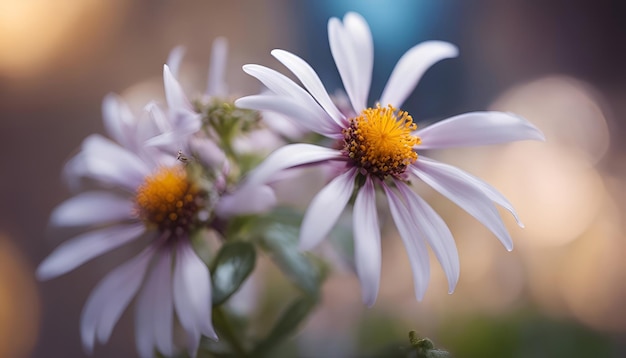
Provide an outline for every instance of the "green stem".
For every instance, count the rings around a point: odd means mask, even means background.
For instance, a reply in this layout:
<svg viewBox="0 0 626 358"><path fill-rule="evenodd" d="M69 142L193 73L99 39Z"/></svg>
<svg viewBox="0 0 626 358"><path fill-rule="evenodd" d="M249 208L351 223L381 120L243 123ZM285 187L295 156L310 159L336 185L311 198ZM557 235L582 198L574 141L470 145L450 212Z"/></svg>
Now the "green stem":
<svg viewBox="0 0 626 358"><path fill-rule="evenodd" d="M237 357L248 357L248 354L239 340L235 333L233 328L228 320L228 318L221 306L217 306L213 308L213 318L216 325L220 332L220 338L224 339L230 345Z"/></svg>

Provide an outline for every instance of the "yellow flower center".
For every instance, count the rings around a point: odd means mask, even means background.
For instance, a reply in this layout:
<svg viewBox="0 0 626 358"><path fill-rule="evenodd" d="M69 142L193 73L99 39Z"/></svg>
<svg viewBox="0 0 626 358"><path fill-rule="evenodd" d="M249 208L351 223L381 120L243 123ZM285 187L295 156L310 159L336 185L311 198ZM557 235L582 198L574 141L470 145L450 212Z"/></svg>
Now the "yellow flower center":
<svg viewBox="0 0 626 358"><path fill-rule="evenodd" d="M383 179L389 175L396 176L402 175L408 166L418 158L412 147L421 142L420 138L411 134L417 127L413 122L412 118L407 112L399 111L390 105L382 109L378 104L376 108L368 108L364 110L357 117L350 119L348 128L343 130L344 140L344 150L357 166L363 169L368 173Z"/></svg>
<svg viewBox="0 0 626 358"><path fill-rule="evenodd" d="M135 199L138 209L140 218L149 225L155 226L162 232L169 231L173 234L179 235L188 232L195 215L200 208L201 200L200 192L196 185L189 181L184 167L180 166L160 167L156 172L146 178L137 191Z"/></svg>

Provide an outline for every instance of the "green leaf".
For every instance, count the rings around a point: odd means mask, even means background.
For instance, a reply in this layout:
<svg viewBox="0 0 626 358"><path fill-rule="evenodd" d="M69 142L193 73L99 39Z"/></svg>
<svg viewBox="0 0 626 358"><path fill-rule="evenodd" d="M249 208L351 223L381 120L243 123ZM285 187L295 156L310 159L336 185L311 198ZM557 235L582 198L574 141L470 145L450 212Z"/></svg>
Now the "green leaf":
<svg viewBox="0 0 626 358"><path fill-rule="evenodd" d="M313 295L318 295L321 278L320 268L311 260L309 256L299 251L298 244L298 228L293 226L274 222L267 227L265 234L261 241L262 246L285 275L298 287L308 294Z"/></svg>
<svg viewBox="0 0 626 358"><path fill-rule="evenodd" d="M279 344L282 342L295 332L298 327L305 319L316 305L317 303L317 298L309 296L305 296L297 299L286 309L278 320L269 334L264 340L259 343L251 355L255 357L267 354Z"/></svg>
<svg viewBox="0 0 626 358"><path fill-rule="evenodd" d="M235 293L252 271L255 265L256 257L256 252L254 247L251 243L245 242L231 242L223 245L213 263L212 276L212 285L213 289L212 300L214 305L222 304L225 301L234 293Z"/></svg>

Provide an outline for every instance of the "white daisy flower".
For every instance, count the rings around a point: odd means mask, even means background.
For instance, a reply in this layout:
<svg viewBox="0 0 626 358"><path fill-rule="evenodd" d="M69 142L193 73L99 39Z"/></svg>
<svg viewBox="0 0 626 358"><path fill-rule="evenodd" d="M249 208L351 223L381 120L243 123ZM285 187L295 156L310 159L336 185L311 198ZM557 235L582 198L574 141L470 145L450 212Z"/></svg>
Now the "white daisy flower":
<svg viewBox="0 0 626 358"><path fill-rule="evenodd" d="M253 64L243 66L244 71L260 80L274 94L249 96L235 101L238 107L281 113L297 120L309 129L336 141L336 145L325 147L308 144L291 144L276 150L246 179L249 186L263 183L279 171L297 166L330 163L342 163L342 170L314 197L305 214L300 231L301 249L312 249L326 237L356 190L353 217L356 271L361 282L363 301L370 306L374 304L378 292L381 268L380 231L375 200L376 187L386 194L392 216L408 253L412 270L417 300L422 300L429 281L429 260L426 243L431 247L447 276L450 293L455 289L459 275L459 261L456 246L450 231L440 216L410 188L408 180L412 177L418 178L457 204L491 230L509 251L513 248L512 241L494 204L498 204L510 211L521 226L512 205L492 186L457 168L436 161L419 154L419 150L502 143L520 140L544 140L543 134L528 121L512 114L496 112L475 112L458 115L425 128L418 130L409 114L399 109L429 67L440 60L457 56L457 48L449 43L434 41L425 42L412 48L403 55L396 65L377 104L368 107L367 102L373 66L373 44L370 30L364 19L356 13L348 13L342 21L332 17L328 24L330 48L352 107L346 114L340 111L330 97L316 72L302 59L286 51L276 49L271 53L301 81L302 87L283 75L269 68Z"/></svg>
<svg viewBox="0 0 626 358"><path fill-rule="evenodd" d="M138 255L109 273L93 290L82 312L81 325L82 342L87 351L92 352L96 341L104 344L109 338L114 326L134 296L138 294L135 313L136 343L140 357L153 357L155 348L168 357L176 352L173 337L174 312L186 334L188 353L195 356L202 335L217 340L211 319L211 283L209 270L192 248L190 236L196 229L210 227L217 216L222 221L233 215L263 211L273 204L274 194L267 186L235 191L228 187L221 167L208 167L201 181L196 172L178 158L143 144L146 139L162 134L159 123L135 119L126 106L116 96L108 96L104 102L104 115L105 127L118 144L98 135L89 136L83 143L81 152L69 162L65 172L72 178L87 178L100 189L82 192L58 206L51 215L51 224L60 227L85 227L89 230L61 244L38 266L37 277L42 280L53 278L73 270L91 259L131 242L142 241L146 246ZM175 95L168 102L183 101L177 81L168 80L166 67L166 93ZM170 146L187 139L194 132L190 130L185 135L181 130L167 140L161 137L161 145ZM188 115L183 110L173 114Z"/></svg>

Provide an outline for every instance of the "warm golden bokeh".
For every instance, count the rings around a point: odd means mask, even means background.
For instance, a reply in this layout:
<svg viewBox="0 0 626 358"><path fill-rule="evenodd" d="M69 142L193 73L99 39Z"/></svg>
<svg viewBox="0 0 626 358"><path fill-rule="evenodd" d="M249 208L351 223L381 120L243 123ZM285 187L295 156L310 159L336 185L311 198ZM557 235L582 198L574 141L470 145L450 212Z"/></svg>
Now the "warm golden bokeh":
<svg viewBox="0 0 626 358"><path fill-rule="evenodd" d="M24 357L29 356L37 340L39 328L40 310L40 304L32 267L27 262L22 252L4 234L0 234L0 357Z"/></svg>
<svg viewBox="0 0 626 358"><path fill-rule="evenodd" d="M91 41L107 30L113 24L116 17L123 14L124 2L117 1L75 0L57 0L53 1L39 0L22 1L18 0L0 0L0 74L9 77L35 76L41 71L51 69L56 59L76 54L78 49L95 45Z"/></svg>

